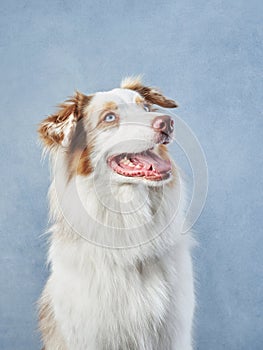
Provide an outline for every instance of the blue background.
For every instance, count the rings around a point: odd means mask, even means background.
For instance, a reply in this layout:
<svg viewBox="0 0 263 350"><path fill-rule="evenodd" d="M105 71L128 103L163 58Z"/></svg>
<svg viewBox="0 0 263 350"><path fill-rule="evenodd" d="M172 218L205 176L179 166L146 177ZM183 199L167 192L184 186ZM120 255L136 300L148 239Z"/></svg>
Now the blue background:
<svg viewBox="0 0 263 350"><path fill-rule="evenodd" d="M143 73L148 84L160 86L169 96L175 97L181 105L177 112L195 132L206 153L210 178L209 194L204 212L195 227L200 245L195 251L198 303L195 331L196 348L202 350L259 350L263 349L262 314L263 309L262 228L262 127L262 82L259 77L262 72L262 1L235 0L119 1L2 1L0 9L0 55L1 73L0 77L1 119L1 196L0 211L1 215L0 326L0 348L4 350L34 350L40 347L36 323L36 302L47 276L45 261L47 246L45 237L41 236L47 226L47 205L46 196L49 179L47 162L41 165L41 149L37 143L36 128L39 121L54 110L54 105L62 101L76 89L87 93L116 87L124 75Z"/></svg>

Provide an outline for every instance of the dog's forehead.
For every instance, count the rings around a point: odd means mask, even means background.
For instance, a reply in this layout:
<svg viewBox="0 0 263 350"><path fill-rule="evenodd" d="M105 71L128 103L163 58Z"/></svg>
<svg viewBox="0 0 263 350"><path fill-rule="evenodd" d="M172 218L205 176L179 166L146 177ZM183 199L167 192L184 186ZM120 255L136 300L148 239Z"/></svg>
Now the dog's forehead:
<svg viewBox="0 0 263 350"><path fill-rule="evenodd" d="M109 102L111 101L116 103L117 104L126 104L135 103L136 101L136 97L141 96L136 92L128 89L120 88L116 88L114 89L109 91L101 92L97 92L95 95L93 100L95 104L100 104L105 102Z"/></svg>

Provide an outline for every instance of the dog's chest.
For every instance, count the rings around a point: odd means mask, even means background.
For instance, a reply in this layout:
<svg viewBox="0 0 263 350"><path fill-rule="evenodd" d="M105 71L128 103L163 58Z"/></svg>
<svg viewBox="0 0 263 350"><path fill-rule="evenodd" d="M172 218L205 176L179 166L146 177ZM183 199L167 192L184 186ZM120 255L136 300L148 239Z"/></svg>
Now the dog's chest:
<svg viewBox="0 0 263 350"><path fill-rule="evenodd" d="M114 349L127 348L138 349L136 344L150 341L147 335L155 331L158 335L158 329L165 319L169 301L169 290L167 280L160 262L142 268L126 269L117 267L113 270L108 266L102 266L98 267L92 266L83 273L69 270L59 271L60 277L60 284L56 284L57 278L53 279L53 293L56 317L61 326L61 330L68 343L68 347L76 350L97 349Z"/></svg>

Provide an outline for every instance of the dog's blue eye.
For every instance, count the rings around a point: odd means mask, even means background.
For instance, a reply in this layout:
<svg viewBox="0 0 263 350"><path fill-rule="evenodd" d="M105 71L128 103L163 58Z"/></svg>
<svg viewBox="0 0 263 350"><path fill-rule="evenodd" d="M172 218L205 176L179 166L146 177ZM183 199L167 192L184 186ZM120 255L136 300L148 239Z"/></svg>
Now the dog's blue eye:
<svg viewBox="0 0 263 350"><path fill-rule="evenodd" d="M146 112L149 112L150 110L150 109L149 105L145 104L144 103L143 107Z"/></svg>
<svg viewBox="0 0 263 350"><path fill-rule="evenodd" d="M108 122L112 122L116 120L116 115L112 113L110 113L106 115L104 119L104 121Z"/></svg>

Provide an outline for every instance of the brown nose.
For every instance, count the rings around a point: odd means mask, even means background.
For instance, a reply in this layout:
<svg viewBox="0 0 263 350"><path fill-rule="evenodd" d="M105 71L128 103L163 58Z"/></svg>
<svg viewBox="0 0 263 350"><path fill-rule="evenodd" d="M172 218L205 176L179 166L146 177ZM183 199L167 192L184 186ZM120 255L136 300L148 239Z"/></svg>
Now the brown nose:
<svg viewBox="0 0 263 350"><path fill-rule="evenodd" d="M152 125L155 131L164 133L165 134L169 136L170 135L171 135L174 130L174 122L171 118L171 117L167 115L162 115L164 116L159 116L155 118L154 119Z"/></svg>

